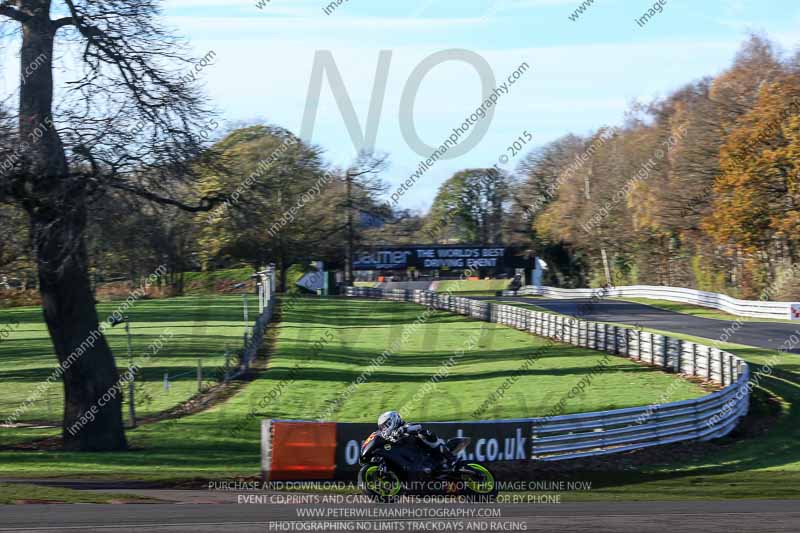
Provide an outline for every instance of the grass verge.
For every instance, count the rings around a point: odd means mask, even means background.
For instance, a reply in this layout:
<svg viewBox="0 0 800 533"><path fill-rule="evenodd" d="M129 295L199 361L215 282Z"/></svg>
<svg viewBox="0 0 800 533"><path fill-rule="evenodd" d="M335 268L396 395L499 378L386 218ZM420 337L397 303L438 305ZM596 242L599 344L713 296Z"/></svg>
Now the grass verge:
<svg viewBox="0 0 800 533"><path fill-rule="evenodd" d="M575 492L568 495L569 501L614 499L637 500L747 498L800 498L800 357L772 350L729 343L719 343L721 348L735 354L751 364L751 371L759 374L759 387L755 389L751 409L750 423L757 425L761 419L769 424L756 430L737 431L728 437L707 443L687 444L687 449L695 452L676 455L665 453L663 459L655 460L646 467L632 467L629 472L584 473L582 479L594 479L603 486L588 492ZM644 328L651 332L701 343L709 339ZM665 401L678 401L676 397L669 395ZM655 396L669 391L655 389ZM510 305L528 306L505 301ZM764 366L774 361L778 363L768 367Z"/></svg>
<svg viewBox="0 0 800 533"><path fill-rule="evenodd" d="M119 503L146 503L154 500L131 495L119 494L107 494L62 488L50 487L35 485L12 483L0 483L0 505L22 503L85 503L96 504Z"/></svg>
<svg viewBox="0 0 800 533"><path fill-rule="evenodd" d="M204 380L215 381L220 368L224 366L226 347L233 351L243 345L242 296L215 296L211 297L185 297L157 300L139 300L126 313L130 320L134 360L143 367L138 375L135 393L137 416L148 416L177 405L197 393L197 374L198 360L202 361ZM57 365L40 307L27 307L0 310L0 323L18 323L8 337L0 341L0 422L9 417L54 370ZM18 418L19 422L35 421L61 423L63 392L61 384L56 382L47 389L40 399ZM106 329L106 336L115 355L121 373L128 365L126 334L122 326ZM102 320L119 307L119 303L98 303L98 313ZM256 315L257 297L247 297L251 320ZM161 337L165 345L153 355L150 345ZM0 445L5 444L6 432L0 428ZM164 374L168 375L169 389L164 388Z"/></svg>
<svg viewBox="0 0 800 533"><path fill-rule="evenodd" d="M507 289L512 280L509 279L499 280L447 280L439 281L436 288L436 292L450 292L454 294L480 296L495 296L497 292Z"/></svg>
<svg viewBox="0 0 800 533"><path fill-rule="evenodd" d="M334 299L300 299L276 328L277 342L267 371L225 403L193 416L148 425L128 432L132 450L123 453L103 454L32 451L0 451L0 475L22 477L68 476L73 477L158 480L208 479L258 475L259 465L259 420L266 417L314 419L328 413L327 418L345 421L373 421L384 409L403 409L405 417L414 420L466 420L508 376L521 376L513 388L480 418L509 418L544 414L586 374L605 358L605 354L562 344L547 348L530 368L520 371L522 363L546 340L499 325L480 322L443 312L434 312L413 330L413 334L405 335L426 309L418 305L394 302ZM593 388L566 405L568 413L648 404L653 391L670 388L678 399L694 398L705 393L698 385L622 358L610 357L604 369L594 376ZM451 356L457 361L433 394L408 403ZM351 396L347 387L361 376L372 360L391 346L395 346L385 364L375 369ZM470 339L476 348L463 351ZM341 409L329 410L339 402Z"/></svg>

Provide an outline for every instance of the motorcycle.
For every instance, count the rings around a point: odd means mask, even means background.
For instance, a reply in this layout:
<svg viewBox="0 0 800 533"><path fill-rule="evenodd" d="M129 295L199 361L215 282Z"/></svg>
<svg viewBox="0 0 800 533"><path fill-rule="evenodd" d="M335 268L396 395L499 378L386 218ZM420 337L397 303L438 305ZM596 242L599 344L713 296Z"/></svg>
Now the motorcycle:
<svg viewBox="0 0 800 533"><path fill-rule="evenodd" d="M421 493L435 493L492 499L497 496L498 490L494 476L489 469L479 463L457 459L445 468L433 457L430 449L423 444L414 436L405 436L398 439L386 439L379 431L375 431L364 440L361 446L359 460L361 467L358 474L358 484L365 495L377 501L391 501L404 494ZM455 457L471 443L470 437L456 437L448 440L446 445Z"/></svg>

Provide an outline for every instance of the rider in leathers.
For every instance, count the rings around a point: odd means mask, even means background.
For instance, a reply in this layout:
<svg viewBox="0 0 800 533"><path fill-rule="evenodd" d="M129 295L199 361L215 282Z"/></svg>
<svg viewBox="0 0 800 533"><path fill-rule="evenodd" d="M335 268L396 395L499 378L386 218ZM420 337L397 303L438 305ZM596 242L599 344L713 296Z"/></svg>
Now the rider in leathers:
<svg viewBox="0 0 800 533"><path fill-rule="evenodd" d="M447 448L445 441L429 430L423 428L421 424L410 424L405 422L396 411L388 411L380 416L378 420L378 426L382 436L388 440L396 441L406 436L412 436L416 437L425 445L431 449L432 455L440 461L443 469L447 468L454 462L455 458L454 454Z"/></svg>

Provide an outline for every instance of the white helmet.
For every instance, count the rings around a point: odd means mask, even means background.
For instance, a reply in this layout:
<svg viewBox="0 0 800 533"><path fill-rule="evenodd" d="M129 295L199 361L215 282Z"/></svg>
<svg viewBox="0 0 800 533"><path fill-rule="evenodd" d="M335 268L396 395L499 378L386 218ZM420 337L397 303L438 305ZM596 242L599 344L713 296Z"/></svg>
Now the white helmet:
<svg viewBox="0 0 800 533"><path fill-rule="evenodd" d="M394 411L387 411L378 417L378 427L381 434L385 439L396 430L401 427L404 423L398 412Z"/></svg>

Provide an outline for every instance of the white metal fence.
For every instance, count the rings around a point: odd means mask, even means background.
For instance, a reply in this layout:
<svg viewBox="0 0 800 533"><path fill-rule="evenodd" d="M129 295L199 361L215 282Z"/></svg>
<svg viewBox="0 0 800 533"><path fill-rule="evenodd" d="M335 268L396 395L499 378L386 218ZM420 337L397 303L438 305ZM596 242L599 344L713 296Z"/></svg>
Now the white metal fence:
<svg viewBox="0 0 800 533"><path fill-rule="evenodd" d="M605 297L616 297L645 298L680 302L715 308L735 315L760 318L789 319L800 319L800 314L792 314L792 308L794 304L796 310L800 310L800 303L740 300L721 294L674 287L637 285L631 286L612 287L603 289ZM503 295L510 296L523 296L527 295L569 299L574 298L590 298L602 289L568 289L549 287L541 287L527 286L515 291L503 291Z"/></svg>
<svg viewBox="0 0 800 533"><path fill-rule="evenodd" d="M254 275L258 297L258 313L252 325L245 327L244 340L242 350L236 350L234 354L226 354L225 364L214 373L222 380L226 382L241 376L249 369L256 357L273 314L275 305L275 273L274 268L269 268ZM245 296L243 304L247 305L247 300Z"/></svg>
<svg viewBox="0 0 800 533"><path fill-rule="evenodd" d="M539 460L561 460L615 453L690 440L709 440L727 435L735 428L740 418L747 414L749 402L749 367L744 361L730 353L705 345L624 327L582 320L575 318L427 291L389 290L349 287L346 296L373 298L412 302L486 321L498 323L557 341L601 351L657 366L666 371L704 379L719 385L723 388L698 399L667 403L657 403L658 392L654 391L654 405L598 412L530 418L532 425L532 458Z"/></svg>
<svg viewBox="0 0 800 533"><path fill-rule="evenodd" d="M263 342L264 336L266 332L267 326L271 320L274 309L275 301L275 275L274 268L268 268L267 270L261 271L254 275L256 282L256 287L259 299L259 311L254 324L249 334L245 333L245 340L241 360L241 371L237 375L243 373L250 365L256 357L259 348Z"/></svg>

